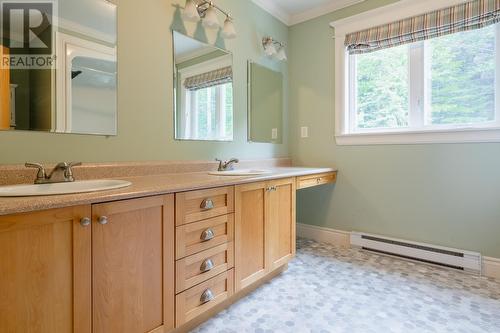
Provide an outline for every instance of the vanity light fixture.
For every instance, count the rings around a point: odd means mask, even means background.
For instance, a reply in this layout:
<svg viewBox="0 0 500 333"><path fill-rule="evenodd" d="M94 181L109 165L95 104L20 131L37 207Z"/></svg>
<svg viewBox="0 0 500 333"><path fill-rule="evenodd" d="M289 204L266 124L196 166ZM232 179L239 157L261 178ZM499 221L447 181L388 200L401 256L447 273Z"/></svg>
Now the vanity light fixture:
<svg viewBox="0 0 500 333"><path fill-rule="evenodd" d="M229 39L231 39L236 38L237 34L236 30L231 17L228 14L224 23L223 31L222 33L224 38Z"/></svg>
<svg viewBox="0 0 500 333"><path fill-rule="evenodd" d="M263 46L265 54L270 57L274 57L279 60L282 61L287 61L286 46L284 43L276 41L271 37L264 37L262 41Z"/></svg>
<svg viewBox="0 0 500 333"><path fill-rule="evenodd" d="M231 39L236 37L237 35L233 20L229 13L216 5L213 1L203 0L187 0L182 16L184 20L192 22L198 22L201 18L203 27L214 29L222 27L217 16L217 10L226 16L222 31L222 36L226 39Z"/></svg>

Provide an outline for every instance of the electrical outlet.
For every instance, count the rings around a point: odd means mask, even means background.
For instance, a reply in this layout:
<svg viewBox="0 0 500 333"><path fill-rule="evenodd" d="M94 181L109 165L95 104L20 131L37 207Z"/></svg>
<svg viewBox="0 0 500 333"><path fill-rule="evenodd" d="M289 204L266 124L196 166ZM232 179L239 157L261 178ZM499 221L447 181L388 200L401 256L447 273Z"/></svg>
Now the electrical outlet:
<svg viewBox="0 0 500 333"><path fill-rule="evenodd" d="M275 140L278 138L278 130L277 128L273 128L272 131L272 139Z"/></svg>
<svg viewBox="0 0 500 333"><path fill-rule="evenodd" d="M308 131L308 127L301 127L301 138L308 138L309 136Z"/></svg>

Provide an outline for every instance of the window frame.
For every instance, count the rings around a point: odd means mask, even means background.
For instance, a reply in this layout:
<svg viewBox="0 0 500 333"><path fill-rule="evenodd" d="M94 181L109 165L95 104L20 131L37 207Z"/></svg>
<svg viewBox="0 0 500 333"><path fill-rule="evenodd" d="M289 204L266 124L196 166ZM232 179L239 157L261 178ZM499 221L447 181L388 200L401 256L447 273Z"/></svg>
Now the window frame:
<svg viewBox="0 0 500 333"><path fill-rule="evenodd" d="M331 27L335 29L335 135L337 145L406 144L500 142L500 84L498 80L496 86L496 122L492 124L477 124L425 126L425 114L420 115L410 112L410 124L418 122L423 126L417 129L406 128L382 129L366 129L354 132L356 115L356 80L350 80L351 77L356 77L356 69L353 65L354 57L350 57L344 45L345 36L350 33L393 22L395 17L402 19L463 3L463 0L444 0L437 3L433 0L423 0L416 3L411 0L403 0L396 3L330 23ZM409 79L419 82L410 86L409 107L415 109L418 103L424 103L429 102L419 100L426 88L426 84L422 69L425 55L422 41L420 46L410 46L410 52L414 52L414 56L409 58ZM500 25L498 23L496 33L497 42L496 57L498 66L496 68L496 77L500 79L500 33ZM412 63L412 57L418 60L419 64Z"/></svg>

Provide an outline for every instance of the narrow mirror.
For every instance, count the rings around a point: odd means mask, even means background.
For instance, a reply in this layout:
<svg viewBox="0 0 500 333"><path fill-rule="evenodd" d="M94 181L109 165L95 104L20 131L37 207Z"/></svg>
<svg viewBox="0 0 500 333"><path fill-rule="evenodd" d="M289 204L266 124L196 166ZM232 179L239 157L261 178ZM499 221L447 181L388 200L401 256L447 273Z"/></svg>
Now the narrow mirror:
<svg viewBox="0 0 500 333"><path fill-rule="evenodd" d="M182 140L233 141L233 81L232 56L229 52L201 42L174 31L173 35L174 47L174 61L175 139Z"/></svg>
<svg viewBox="0 0 500 333"><path fill-rule="evenodd" d="M276 143L283 143L283 74L263 66L249 61L248 66L248 127L249 142Z"/></svg>

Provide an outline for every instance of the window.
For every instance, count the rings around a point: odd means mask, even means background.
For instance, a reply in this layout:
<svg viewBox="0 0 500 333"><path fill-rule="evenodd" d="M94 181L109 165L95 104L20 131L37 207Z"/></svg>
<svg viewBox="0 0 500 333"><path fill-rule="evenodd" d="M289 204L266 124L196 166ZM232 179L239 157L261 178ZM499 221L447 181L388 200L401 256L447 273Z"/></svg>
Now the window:
<svg viewBox="0 0 500 333"><path fill-rule="evenodd" d="M187 105L186 121L185 136L196 139L210 138L220 140L231 140L233 137L233 119L232 121L233 113L232 82L195 90L187 90L185 105Z"/></svg>
<svg viewBox="0 0 500 333"><path fill-rule="evenodd" d="M336 134L337 144L394 144L476 142L500 142L500 25L499 20L500 6L496 1L477 0L464 3L460 1L446 0L439 4L431 0L423 0L417 3L397 4L362 14L330 24L335 28L336 50ZM394 18L401 15L404 19L394 22ZM442 9L448 4L449 8Z"/></svg>
<svg viewBox="0 0 500 333"><path fill-rule="evenodd" d="M225 54L221 56L217 52L215 57L205 61L191 63L187 66L179 68L176 78L177 84L175 93L176 97L176 139L187 140L232 141L233 137L233 84L232 57Z"/></svg>
<svg viewBox="0 0 500 333"><path fill-rule="evenodd" d="M400 130L450 129L465 127L498 126L499 120L495 105L498 88L496 84L497 34L499 24L481 29L463 32L368 53L349 56L351 69L349 78L352 82L350 112L351 118L351 133L382 132L395 129Z"/></svg>

